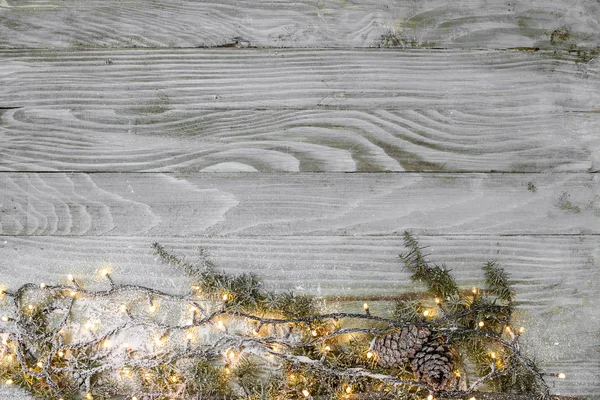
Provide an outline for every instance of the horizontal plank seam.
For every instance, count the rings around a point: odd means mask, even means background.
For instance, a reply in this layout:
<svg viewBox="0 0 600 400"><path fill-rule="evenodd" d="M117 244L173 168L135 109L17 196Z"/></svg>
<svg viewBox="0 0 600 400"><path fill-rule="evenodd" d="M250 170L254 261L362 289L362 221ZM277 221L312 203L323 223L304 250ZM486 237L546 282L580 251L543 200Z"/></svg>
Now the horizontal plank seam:
<svg viewBox="0 0 600 400"><path fill-rule="evenodd" d="M48 235L40 235L32 234L28 235L8 234L0 234L0 238L55 238L59 239L64 238L71 238L88 239L92 238L105 239L114 239L122 237L137 238L148 238L149 241L153 238L162 237L178 239L210 239L233 238L239 239L268 238L331 238L335 237L342 238L397 238L402 241L404 237L403 233L389 234L341 234L333 233L329 235L312 235L309 233L300 233L296 234L255 234L247 235L243 234L231 235L208 234L186 235L168 235L163 234L155 235L129 235L125 234L113 235ZM600 237L600 233L512 233L472 233L440 234L425 234L417 233L419 238L430 237L484 237L488 238L495 237L574 237Z"/></svg>
<svg viewBox="0 0 600 400"><path fill-rule="evenodd" d="M530 51L528 52L548 53L552 52L577 53L577 50L570 50L564 47L550 48L528 47L488 48L466 47L379 47L375 46L355 47L347 46L341 47L283 47L261 46L238 47L223 45L216 45L214 46L193 46L171 47L142 47L138 46L134 47L0 47L0 51L10 50L11 51L37 51L41 50L50 51L94 51L105 50L103 51L136 50L144 51L153 50L161 51L170 50L220 50L224 51L253 50L261 51L266 50L273 50L277 51L282 50L315 50L346 51L350 50L379 51L429 51L433 50L450 51L467 51L478 52L482 51L515 52ZM589 47L583 46L577 49L588 48ZM589 48L595 48L590 45Z"/></svg>
<svg viewBox="0 0 600 400"><path fill-rule="evenodd" d="M21 174L38 174L42 175L63 174L70 174L107 175L111 174L134 175L138 174L143 175L208 176L217 177L227 175L247 175L254 176L277 175L309 175L313 174L348 175L375 174L422 175L498 175L551 175L555 176L562 175L574 175L578 174L589 175L594 175L600 173L600 171L591 170L585 171L512 171L478 170L462 171L458 170L432 171L420 171L416 170L402 171L300 171L296 172L280 171L273 172L269 171L249 172L244 171L236 172L220 172L202 171L191 173L172 171L122 171L114 170L108 171L86 170L57 170L53 171L43 170L15 170L13 171L0 171L0 175ZM0 163L0 166L5 165L10 165L10 163L4 164Z"/></svg>

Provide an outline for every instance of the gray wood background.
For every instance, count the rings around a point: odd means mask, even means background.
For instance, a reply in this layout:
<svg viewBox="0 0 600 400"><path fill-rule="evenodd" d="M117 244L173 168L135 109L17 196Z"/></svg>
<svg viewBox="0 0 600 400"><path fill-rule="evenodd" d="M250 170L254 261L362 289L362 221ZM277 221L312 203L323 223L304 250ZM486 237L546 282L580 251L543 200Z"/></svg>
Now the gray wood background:
<svg viewBox="0 0 600 400"><path fill-rule="evenodd" d="M600 175L600 3L595 0L476 0L454 1L428 0L220 0L0 0L0 283L12 288L29 281L59 282L70 272L94 286L93 272L110 263L118 280L145 283L177 292L188 282L154 258L149 244L157 240L193 262L201 247L227 271L257 271L271 286L343 299L343 307L354 308L369 298L374 311L384 312L395 294L420 289L400 267L401 233L408 229L430 247L431 260L446 263L466 288L481 282L480 265L496 259L515 279L527 347L549 373L567 373L564 382L548 376L554 393L600 399ZM21 398L14 392L0 392L3 398Z"/></svg>

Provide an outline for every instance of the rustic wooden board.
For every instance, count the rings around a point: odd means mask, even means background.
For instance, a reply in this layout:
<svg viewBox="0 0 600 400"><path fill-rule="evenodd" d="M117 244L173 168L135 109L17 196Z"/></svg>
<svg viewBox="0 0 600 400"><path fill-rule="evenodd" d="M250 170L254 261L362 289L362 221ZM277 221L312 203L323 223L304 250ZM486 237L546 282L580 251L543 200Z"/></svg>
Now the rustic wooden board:
<svg viewBox="0 0 600 400"><path fill-rule="evenodd" d="M0 0L0 47L188 47L233 45L283 47L376 47L381 46L494 48L598 45L600 36L598 28L600 8L594 0L576 0L568 2L557 0L527 0L518 2L501 0L472 0L456 2L441 0L357 0L281 1L231 0L214 1L180 0Z"/></svg>
<svg viewBox="0 0 600 400"><path fill-rule="evenodd" d="M179 238L170 236L141 237L137 236L64 238L56 237L0 237L0 282L13 289L25 281L53 283L62 282L69 272L87 286L107 285L97 275L98 269L110 263L116 281L140 283L179 293L189 286L188 280L177 270L156 260L150 245L153 240L158 240L170 250L191 262L196 262L199 248L205 249L211 260L229 272L253 271L263 277L268 287L327 296L332 307L341 296L344 310L359 310L367 298L374 313L383 313L390 308L387 301L398 294L421 289L401 267L397 255L404 250L401 235L310 236L296 235L292 236L244 236ZM596 236L540 236L457 235L420 237L421 244L429 246L430 261L447 264L462 286L469 288L480 283L482 278L481 265L488 260L496 260L510 273L515 285L519 306L526 310L518 317L527 330L524 337L529 353L542 360L544 368L550 373L566 372L568 380L559 381L549 377L554 393L587 396L598 393L600 385L596 378L600 368L600 312L595 301L600 287L600 246Z"/></svg>
<svg viewBox="0 0 600 400"><path fill-rule="evenodd" d="M137 171L188 172L286 172L467 171L524 171L531 172L600 170L600 138L595 134L600 128L600 114L542 111L537 107L526 107L472 111L442 110L341 110L322 109L293 110L209 110L187 111L176 109L160 114L133 116L118 112L124 108L106 109L79 107L68 108L47 106L6 110L0 118L0 171L100 171L133 172Z"/></svg>
<svg viewBox="0 0 600 400"><path fill-rule="evenodd" d="M600 62L578 63L574 54L548 52L436 50L402 51L380 50L257 50L168 49L164 50L108 50L86 51L44 50L0 50L2 63L0 103L2 107L49 106L67 108L113 109L117 113L124 113L134 120L141 115L168 113L172 108L184 110L275 109L299 109L325 107L338 109L385 110L411 109L466 110L484 110L512 107L538 107L541 112L549 110L590 111L600 109Z"/></svg>
<svg viewBox="0 0 600 400"><path fill-rule="evenodd" d="M187 175L165 174L1 173L0 178L0 235L182 235L313 235L394 234L409 229L426 234L600 234L600 177L596 174L436 174L409 173L395 174L195 174Z"/></svg>
<svg viewBox="0 0 600 400"><path fill-rule="evenodd" d="M578 63L575 56L546 52L426 50L413 51L335 50L187 50L1 51L0 58L4 66L0 74L0 133L0 170L41 171L389 171L597 171L600 164L600 140L596 134L600 126L600 78L598 62Z"/></svg>

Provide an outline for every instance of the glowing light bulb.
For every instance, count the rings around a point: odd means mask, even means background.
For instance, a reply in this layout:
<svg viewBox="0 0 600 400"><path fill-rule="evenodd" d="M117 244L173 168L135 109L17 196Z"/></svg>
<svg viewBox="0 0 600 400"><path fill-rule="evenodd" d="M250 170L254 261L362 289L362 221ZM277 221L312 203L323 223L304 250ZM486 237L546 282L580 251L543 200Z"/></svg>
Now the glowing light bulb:
<svg viewBox="0 0 600 400"><path fill-rule="evenodd" d="M560 373L556 376L560 379L566 379L566 374L561 372L562 373Z"/></svg>
<svg viewBox="0 0 600 400"><path fill-rule="evenodd" d="M482 326L483 328L485 324L484 321L479 321L478 325L481 329Z"/></svg>
<svg viewBox="0 0 600 400"><path fill-rule="evenodd" d="M302 392L303 395L308 398L310 396L310 392L306 389L303 389Z"/></svg>
<svg viewBox="0 0 600 400"><path fill-rule="evenodd" d="M427 400L433 400L434 398L434 396L430 394L429 396L428 394Z"/></svg>
<svg viewBox="0 0 600 400"><path fill-rule="evenodd" d="M110 270L108 268L104 268L100 270L100 275L103 277L105 277L109 275L110 274Z"/></svg>
<svg viewBox="0 0 600 400"><path fill-rule="evenodd" d="M86 400L92 400L93 398L92 394L91 392L87 392L85 396Z"/></svg>
<svg viewBox="0 0 600 400"><path fill-rule="evenodd" d="M363 305L364 310L367 311L369 310L369 307L368 303L365 302Z"/></svg>
<svg viewBox="0 0 600 400"><path fill-rule="evenodd" d="M86 328L84 329L91 330L94 326L94 325L91 321L87 321L89 322L86 322L84 326Z"/></svg>
<svg viewBox="0 0 600 400"><path fill-rule="evenodd" d="M6 385L11 385L13 384L13 380L11 379L7 379L5 382Z"/></svg>
<svg viewBox="0 0 600 400"><path fill-rule="evenodd" d="M139 399L135 396L134 396L130 399L133 400L137 400Z"/></svg>
<svg viewBox="0 0 600 400"><path fill-rule="evenodd" d="M218 327L221 329L225 328L224 327L224 325L222 321L220 319L217 323Z"/></svg>
<svg viewBox="0 0 600 400"><path fill-rule="evenodd" d="M127 343L123 343L122 346L123 348L128 349L130 347L129 343L125 342Z"/></svg>
<svg viewBox="0 0 600 400"><path fill-rule="evenodd" d="M505 329L506 332L510 334L511 332L512 334L512 330L510 326L506 326Z"/></svg>
<svg viewBox="0 0 600 400"><path fill-rule="evenodd" d="M149 313L153 313L156 312L157 308L156 306L152 304L148 307L148 311Z"/></svg>
<svg viewBox="0 0 600 400"><path fill-rule="evenodd" d="M289 379L290 377L290 380L294 381L296 377L295 376L294 374L290 374Z"/></svg>
<svg viewBox="0 0 600 400"><path fill-rule="evenodd" d="M497 357L495 352L492 352L490 355L492 359L496 359L496 357Z"/></svg>
<svg viewBox="0 0 600 400"><path fill-rule="evenodd" d="M38 368L43 368L44 364L42 361L38 361L36 365L37 365Z"/></svg>
<svg viewBox="0 0 600 400"><path fill-rule="evenodd" d="M189 342L190 341L193 339L193 334L191 333L187 333L186 338Z"/></svg>
<svg viewBox="0 0 600 400"><path fill-rule="evenodd" d="M424 316L426 317L430 315L430 311L428 310L424 310L423 313Z"/></svg>
<svg viewBox="0 0 600 400"><path fill-rule="evenodd" d="M231 372L229 368L227 367L225 367L224 370L227 375L229 375Z"/></svg>
<svg viewBox="0 0 600 400"><path fill-rule="evenodd" d="M228 293L227 295L226 293L222 295L223 302L224 301L228 301L229 298Z"/></svg>
<svg viewBox="0 0 600 400"><path fill-rule="evenodd" d="M64 352L62 351L60 351L57 353L58 357L62 358L64 356Z"/></svg>
<svg viewBox="0 0 600 400"><path fill-rule="evenodd" d="M372 358L374 354L370 351L366 354L367 359L371 359Z"/></svg>
<svg viewBox="0 0 600 400"><path fill-rule="evenodd" d="M13 360L13 356L9 354L7 357L7 361L10 362L14 361Z"/></svg>
<svg viewBox="0 0 600 400"><path fill-rule="evenodd" d="M126 313L128 310L126 305L121 305L119 308L121 312Z"/></svg>
<svg viewBox="0 0 600 400"><path fill-rule="evenodd" d="M311 332L311 334L314 338L315 337L318 335L317 331L313 329Z"/></svg>
<svg viewBox="0 0 600 400"><path fill-rule="evenodd" d="M328 344L324 349L325 352L327 352L331 351L331 348Z"/></svg>
<svg viewBox="0 0 600 400"><path fill-rule="evenodd" d="M519 334L523 334L525 332L525 328L524 327L520 327L518 330L518 331Z"/></svg>
<svg viewBox="0 0 600 400"><path fill-rule="evenodd" d="M110 340L106 339L107 340L104 340L102 345L103 345L104 348L110 348L112 346L112 342L111 344Z"/></svg>
<svg viewBox="0 0 600 400"><path fill-rule="evenodd" d="M475 287L472 288L472 292L475 296L478 292L478 289Z"/></svg>
<svg viewBox="0 0 600 400"><path fill-rule="evenodd" d="M440 299L436 297L434 300L437 305L438 305L442 302L441 301Z"/></svg>
<svg viewBox="0 0 600 400"><path fill-rule="evenodd" d="M27 308L29 311L33 311L34 310L34 306L30 304L27 306Z"/></svg>
<svg viewBox="0 0 600 400"><path fill-rule="evenodd" d="M70 290L70 294L72 297L76 297L78 293L77 291L73 290L71 292Z"/></svg>
<svg viewBox="0 0 600 400"><path fill-rule="evenodd" d="M1 318L1 319L3 322L7 322L9 321L9 317L5 315L4 314Z"/></svg>
<svg viewBox="0 0 600 400"><path fill-rule="evenodd" d="M469 400L478 400L474 397L470 397L472 398L469 398Z"/></svg>
<svg viewBox="0 0 600 400"><path fill-rule="evenodd" d="M347 394L351 394L352 392L352 388L351 386L347 386L345 390L345 391Z"/></svg>
<svg viewBox="0 0 600 400"><path fill-rule="evenodd" d="M42 289L46 288L46 284L42 282L41 284L40 282L40 288Z"/></svg>
<svg viewBox="0 0 600 400"><path fill-rule="evenodd" d="M67 276L67 280L70 282L73 282L74 280L74 278L72 274L68 274Z"/></svg>

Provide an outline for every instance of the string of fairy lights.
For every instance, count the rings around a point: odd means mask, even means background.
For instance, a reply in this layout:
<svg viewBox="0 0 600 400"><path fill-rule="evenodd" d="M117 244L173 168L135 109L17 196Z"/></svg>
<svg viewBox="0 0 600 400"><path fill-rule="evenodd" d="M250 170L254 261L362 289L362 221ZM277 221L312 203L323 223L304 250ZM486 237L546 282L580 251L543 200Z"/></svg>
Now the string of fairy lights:
<svg viewBox="0 0 600 400"><path fill-rule="evenodd" d="M284 362L295 367L284 371L286 385L294 387L299 398L313 399L311 383L302 373L301 366L317 373L339 377L343 382L339 398L350 398L359 388L358 379L369 379L390 387L401 387L428 392L427 400L442 396L476 400L475 391L486 383L512 372L509 357L513 357L544 382L543 374L534 369L521 353L519 338L526 330L506 325L502 336L488 330L486 320L480 320L473 329L442 325L456 317L442 306L443 300L438 297L432 298L433 305L422 310L423 326L434 327L441 334L469 333L482 336L494 343L497 349L488 353L490 371L469 384L463 377L468 372L458 367L455 371L457 386L443 390L434 390L427 383L404 376L383 373L376 368L379 355L373 348L373 341L366 341L359 354L359 361L347 369L330 364L329 359L342 353L341 348L356 335L375 336L413 323L373 315L368 303L363 304L363 313L349 313L337 312L295 317L283 317L274 313L260 316L232 306L237 295L223 290L217 299L206 300L200 286L192 286L192 294L174 295L147 286L115 283L112 268L103 267L97 273L111 285L106 290L88 290L71 274L67 275L67 285L24 284L13 293L4 288L0 290L0 299L6 304L12 298L12 312L1 315L0 334L2 338L0 361L5 375L13 373L2 382L5 386L18 385L49 399L64 400L75 398L72 392L67 396L63 393L75 374L80 374L83 381L79 386L85 400L100 399L94 391L101 383L92 384L93 377L104 374L125 383L116 389L129 400L182 398L177 389L185 388L189 378L176 368L170 368L164 379L163 390L154 393L142 391L143 384L132 383L127 380L145 383L158 379L152 369L171 365L182 360L214 359L225 377L231 379L235 375L236 365L244 354L259 355L274 368ZM320 348L320 357L307 357L294 351L306 347ZM86 351L92 363L80 366L79 354ZM146 332L145 340L136 339L131 332ZM99 314L107 314L108 321L86 314L93 314L90 309ZM481 290L475 287L471 290L473 298L481 294ZM94 308L89 305L106 299L106 304ZM556 374L557 379L567 379L563 372ZM174 310L181 311L176 319ZM547 385L544 395L549 398ZM83 315L90 318L79 321Z"/></svg>

